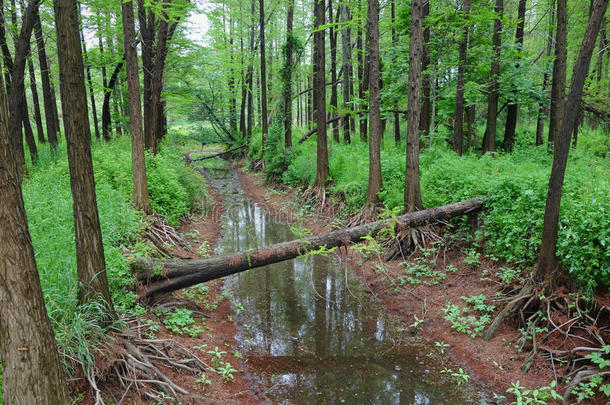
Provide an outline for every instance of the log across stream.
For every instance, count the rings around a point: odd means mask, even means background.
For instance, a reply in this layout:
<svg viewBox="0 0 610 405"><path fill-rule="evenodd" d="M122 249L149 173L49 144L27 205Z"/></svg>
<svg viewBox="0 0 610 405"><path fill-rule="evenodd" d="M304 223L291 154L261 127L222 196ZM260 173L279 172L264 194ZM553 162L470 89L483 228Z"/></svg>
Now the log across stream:
<svg viewBox="0 0 610 405"><path fill-rule="evenodd" d="M347 246L361 241L368 235L375 236L378 232L394 223L404 227L418 227L430 222L443 221L458 216L478 211L481 207L481 198L472 199L402 215L390 220L383 220L310 237L282 242L259 248L242 250L236 253L202 259L176 260L163 263L164 270L161 275L156 277L160 280L148 287L145 293L145 298L151 301L162 294L251 269L295 258L322 249L330 249L341 246ZM142 277L150 280L154 273L154 262L144 260L137 263L137 270Z"/></svg>
<svg viewBox="0 0 610 405"><path fill-rule="evenodd" d="M458 369L435 352L432 344L427 344L414 337L384 311L380 304L367 292L358 278L332 255L315 255L291 260L285 260L227 276L224 285L235 312L233 320L238 327L239 351L247 361L251 387L271 403L296 404L483 404L480 394L466 383L457 387L450 374L440 372L446 367ZM275 246L279 242L295 239L289 225L281 222L241 194L238 181L230 172L228 177L213 180L213 184L219 191L228 193L226 212L222 218L223 236L215 252L221 256L235 252L262 251L264 246ZM288 246L284 249L278 249L275 254L298 248ZM197 272L197 265L191 269Z"/></svg>

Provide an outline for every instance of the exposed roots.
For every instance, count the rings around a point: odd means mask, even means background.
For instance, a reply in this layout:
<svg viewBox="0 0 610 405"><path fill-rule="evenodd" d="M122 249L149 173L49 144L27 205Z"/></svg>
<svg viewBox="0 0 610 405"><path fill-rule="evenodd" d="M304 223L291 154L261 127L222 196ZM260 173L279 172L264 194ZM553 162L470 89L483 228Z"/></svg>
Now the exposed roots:
<svg viewBox="0 0 610 405"><path fill-rule="evenodd" d="M146 335L149 326L136 318L126 320L129 327L114 337L113 348L115 355L110 361L102 361L104 368L93 367L85 371L85 377L91 390L96 405L105 403L100 386L111 380L118 380L123 391L118 398L112 393L106 393L112 396L115 403L121 404L130 394L164 403L163 399L172 398L176 404L180 402L180 395L190 395L186 388L178 385L168 376L165 370L169 370L196 375L212 368L207 365L198 357L180 344L168 339L154 339Z"/></svg>
<svg viewBox="0 0 610 405"><path fill-rule="evenodd" d="M159 252L162 257L172 257L176 255L170 250L174 247L178 247L190 252L192 252L186 239L173 227L168 223L164 217L160 215L156 215L154 220L146 227L146 237Z"/></svg>
<svg viewBox="0 0 610 405"><path fill-rule="evenodd" d="M407 259L409 255L417 249L423 249L431 243L437 241L443 242L444 240L441 236L436 233L434 227L430 225L417 228L403 228L398 230L393 237L387 239L383 244L385 251L382 259L387 262L396 258Z"/></svg>

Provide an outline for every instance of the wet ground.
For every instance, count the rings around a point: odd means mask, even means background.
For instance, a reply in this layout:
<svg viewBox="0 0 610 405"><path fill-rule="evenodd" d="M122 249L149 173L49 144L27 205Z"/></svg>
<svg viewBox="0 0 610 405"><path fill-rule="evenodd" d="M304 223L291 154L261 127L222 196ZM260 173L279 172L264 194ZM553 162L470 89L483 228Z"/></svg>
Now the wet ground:
<svg viewBox="0 0 610 405"><path fill-rule="evenodd" d="M439 348L423 343L411 334L417 328L403 326L387 315L380 304L363 288L363 284L333 253L327 256L315 255L255 269L227 278L224 286L230 293L239 331L237 338L252 375L250 382L253 390L273 403L292 404L453 404L484 403L480 395L459 374L458 368L447 365ZM220 170L208 171L214 178L213 185L227 195L225 213L222 218L223 236L217 248L218 255L242 251L297 238L289 225L278 220L245 197L233 172Z"/></svg>

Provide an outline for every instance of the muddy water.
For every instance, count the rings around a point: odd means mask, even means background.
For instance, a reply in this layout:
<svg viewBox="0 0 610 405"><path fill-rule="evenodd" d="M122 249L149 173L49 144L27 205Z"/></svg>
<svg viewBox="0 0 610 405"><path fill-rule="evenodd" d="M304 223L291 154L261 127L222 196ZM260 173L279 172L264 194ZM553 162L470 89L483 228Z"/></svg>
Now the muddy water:
<svg viewBox="0 0 610 405"><path fill-rule="evenodd" d="M335 257L314 256L275 264L229 277L225 283L236 313L235 321L240 331L237 338L241 345L240 350L250 366L252 388L271 403L292 404L451 404L484 403L467 383L458 385L444 368L459 369L443 362L439 350L410 336L407 329L386 315L381 307L364 288L360 280ZM227 195L227 210L222 219L223 237L217 249L220 254L247 250L295 238L290 226L278 220L242 195L238 181L229 171L228 176L214 180L215 186Z"/></svg>

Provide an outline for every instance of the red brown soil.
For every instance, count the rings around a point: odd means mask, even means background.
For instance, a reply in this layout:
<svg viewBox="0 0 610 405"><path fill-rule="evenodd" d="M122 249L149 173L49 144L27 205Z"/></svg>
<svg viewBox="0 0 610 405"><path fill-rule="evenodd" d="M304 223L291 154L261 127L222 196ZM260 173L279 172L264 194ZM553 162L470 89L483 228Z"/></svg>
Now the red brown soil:
<svg viewBox="0 0 610 405"><path fill-rule="evenodd" d="M389 313L408 325L414 323L415 317L426 320L420 325L422 338L434 342L443 342L449 345L447 352L452 363L465 369L481 389L512 398L506 391L513 383L519 381L520 385L529 388L548 386L557 377L563 377L563 370L538 356L528 374L522 373L521 367L532 346L527 347L519 354L514 346L522 334L516 329L517 321L508 319L498 330L494 338L487 342L480 337L474 339L451 328L450 323L443 319L443 309L448 301L463 307L462 296L484 295L493 298L499 289L498 278L494 276L500 265L481 256L481 265L476 268L464 263L465 256L460 250L460 246L449 246L444 254L437 259L436 266L439 270L452 263L458 270L454 273L448 273L445 281L437 285L406 285L396 293L389 281L405 272L398 259L385 263L376 259L366 260L351 248L346 259L353 264L351 268L358 274L376 297L382 301ZM260 175L245 172L239 168L243 162L236 165L242 187L248 197L280 218L291 222L299 206L289 203L296 201L296 194L293 189L271 192ZM316 215L305 217L304 225L315 234L332 230L332 218ZM562 349L570 349L581 343L564 341ZM589 400L588 404L608 404L604 398L597 401ZM559 384L558 393L563 394L566 385ZM483 269L488 269L487 280L482 280ZM551 347L557 342L549 341L544 345ZM383 265L384 271L379 271L379 265ZM554 340L563 340L563 335ZM520 286L514 286L517 292Z"/></svg>
<svg viewBox="0 0 610 405"><path fill-rule="evenodd" d="M196 338L172 333L164 325L161 319L148 312L141 318L152 320L161 326L155 334L155 339L168 339L187 349L212 368L212 355L205 352L214 350L225 351L221 360L230 362L236 370L233 381L225 381L218 373L208 370L205 374L210 381L209 386L197 381L198 377L187 372L179 372L174 368L156 364L163 373L179 386L188 391L190 395L179 395L180 403L189 404L213 403L220 404L256 404L262 402L250 390L246 381L245 366L241 360L235 358L234 353L239 349L235 337L237 331L231 317L234 313L227 298L222 297L222 279L207 283L209 296L204 299L188 298L179 292L167 298L163 302L181 301L185 308L205 313L205 330ZM202 214L196 214L181 223L179 230L191 244L191 251L176 247L172 251L181 257L199 258L198 247L206 241L211 255L221 235L220 218L225 209L223 197L210 187L206 193L214 200L214 208ZM112 403L118 402L125 390L115 378L98 384L103 396ZM96 356L96 369L107 370L112 361L124 350L111 343L111 347ZM73 396L85 395L77 404L93 404L95 401L90 390L84 380L80 379L71 383ZM147 404L155 402L144 395L145 389L138 392L130 391L121 403L136 404ZM205 305L216 302L218 306L214 309Z"/></svg>

